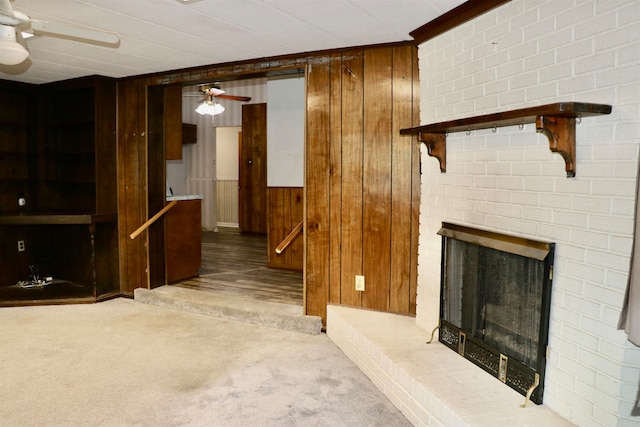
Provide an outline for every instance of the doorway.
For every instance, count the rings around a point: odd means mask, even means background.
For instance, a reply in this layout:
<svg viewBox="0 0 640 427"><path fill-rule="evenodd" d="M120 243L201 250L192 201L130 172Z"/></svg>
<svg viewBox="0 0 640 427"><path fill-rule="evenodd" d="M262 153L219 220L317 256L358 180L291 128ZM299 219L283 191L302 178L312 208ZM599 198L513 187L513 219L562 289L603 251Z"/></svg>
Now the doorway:
<svg viewBox="0 0 640 427"><path fill-rule="evenodd" d="M197 102L202 97L197 86L183 88L183 122L197 125L197 144L184 145L182 161L167 161L167 180L174 193L199 194L203 195L202 224L202 265L200 277L180 282L180 286L249 294L255 298L277 300L291 304L302 305L303 284L303 271L292 269L267 268L267 233L266 214L263 233L242 233L239 227L242 209L238 192L240 176L240 139L238 135L243 119L243 106L268 103L268 78L261 78L220 83L221 88L229 94L252 97L249 103L220 100L226 108L225 113L214 116L201 116L194 113ZM304 128L304 91L300 95L300 127ZM257 180L266 190L267 176ZM302 244L302 237L297 239Z"/></svg>
<svg viewBox="0 0 640 427"><path fill-rule="evenodd" d="M240 207L239 194L240 177L239 168L239 157L242 133L242 126L225 126L223 127L216 127L215 134L216 156L215 162L216 176L216 224L218 228L220 227L239 228L239 205Z"/></svg>

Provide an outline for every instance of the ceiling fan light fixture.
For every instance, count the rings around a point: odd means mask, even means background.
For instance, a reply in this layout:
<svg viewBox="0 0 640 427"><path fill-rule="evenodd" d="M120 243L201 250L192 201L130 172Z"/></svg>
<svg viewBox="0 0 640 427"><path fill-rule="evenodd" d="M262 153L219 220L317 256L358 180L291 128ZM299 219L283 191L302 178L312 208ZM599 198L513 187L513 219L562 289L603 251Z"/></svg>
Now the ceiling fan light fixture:
<svg viewBox="0 0 640 427"><path fill-rule="evenodd" d="M206 100L208 101L203 102L197 107L195 111L199 114L204 115L210 115L212 116L220 114L226 110L223 106L212 101Z"/></svg>
<svg viewBox="0 0 640 427"><path fill-rule="evenodd" d="M29 53L20 43L16 42L16 35L15 28L7 25L0 25L0 64L11 65L16 65L25 61L28 57Z"/></svg>
<svg viewBox="0 0 640 427"><path fill-rule="evenodd" d="M23 62L28 58L29 54L27 50L17 42L13 41L4 40L0 40L0 64L11 65L17 65Z"/></svg>

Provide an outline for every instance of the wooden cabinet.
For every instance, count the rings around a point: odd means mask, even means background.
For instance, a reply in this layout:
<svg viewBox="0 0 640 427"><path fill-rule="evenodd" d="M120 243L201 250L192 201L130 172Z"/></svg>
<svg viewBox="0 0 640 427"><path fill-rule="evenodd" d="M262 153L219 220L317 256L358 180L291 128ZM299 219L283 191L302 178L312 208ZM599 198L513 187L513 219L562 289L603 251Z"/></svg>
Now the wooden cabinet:
<svg viewBox="0 0 640 427"><path fill-rule="evenodd" d="M2 162L9 162L8 158L13 157L13 173L0 175L0 187L8 189L8 196L3 198L0 213L0 233L3 256L0 262L0 299L37 300L40 294L49 299L97 298L119 291L117 238L116 143L115 134L116 84L114 79L93 76L36 86L32 84L9 91L16 100L11 107L19 106L16 112L1 117L12 117L17 123L0 131L14 135L11 142L0 142ZM59 291L24 293L11 291L18 281L26 280L34 269L43 277L52 276ZM26 199L25 206L18 206L16 192ZM18 251L18 241L24 242L24 251Z"/></svg>
<svg viewBox="0 0 640 427"><path fill-rule="evenodd" d="M201 198L196 198L184 200L178 200L177 204L165 215L166 269L167 283L173 283L182 279L198 276L201 263Z"/></svg>
<svg viewBox="0 0 640 427"><path fill-rule="evenodd" d="M163 104L164 104L163 112L164 122L165 154L167 160L178 160L182 159L183 132L182 119L182 86L169 86L164 88Z"/></svg>
<svg viewBox="0 0 640 427"><path fill-rule="evenodd" d="M116 214L18 214L16 215L0 215L0 235L3 242L14 243L18 241L24 242L25 251L19 254L13 267L3 272L3 277L14 275L9 284L4 283L0 284L0 305L55 301L95 300L117 293L118 280ZM34 274L40 279L52 278L51 283L33 287L33 283L27 283L28 287L18 286L17 282L32 279Z"/></svg>

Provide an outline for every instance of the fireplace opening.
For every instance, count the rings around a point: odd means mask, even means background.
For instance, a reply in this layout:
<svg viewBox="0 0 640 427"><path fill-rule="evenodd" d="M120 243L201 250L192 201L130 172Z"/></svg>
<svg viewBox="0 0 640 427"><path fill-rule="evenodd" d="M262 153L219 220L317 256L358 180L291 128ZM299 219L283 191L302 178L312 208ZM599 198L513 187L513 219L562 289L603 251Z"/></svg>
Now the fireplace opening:
<svg viewBox="0 0 640 427"><path fill-rule="evenodd" d="M541 404L543 399L554 252L554 244L471 228L445 222L438 233L442 238L442 260L439 340L444 344L536 403Z"/></svg>

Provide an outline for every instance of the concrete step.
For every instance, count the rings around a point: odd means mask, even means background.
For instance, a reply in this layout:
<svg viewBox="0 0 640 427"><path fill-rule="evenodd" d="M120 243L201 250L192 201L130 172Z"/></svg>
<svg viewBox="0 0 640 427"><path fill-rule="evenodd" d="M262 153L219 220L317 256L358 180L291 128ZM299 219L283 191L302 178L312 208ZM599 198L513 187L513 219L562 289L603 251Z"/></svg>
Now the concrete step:
<svg viewBox="0 0 640 427"><path fill-rule="evenodd" d="M159 287L151 290L140 288L134 290L134 300L142 303L238 321L280 329L315 335L321 333L322 327L322 319L318 316L305 316L301 306L269 302L219 291L200 291L168 285Z"/></svg>

